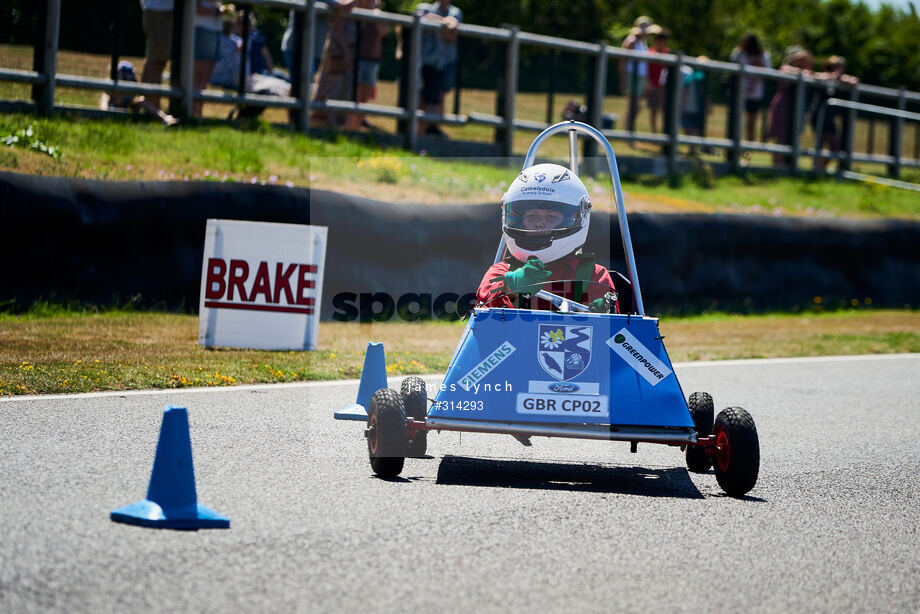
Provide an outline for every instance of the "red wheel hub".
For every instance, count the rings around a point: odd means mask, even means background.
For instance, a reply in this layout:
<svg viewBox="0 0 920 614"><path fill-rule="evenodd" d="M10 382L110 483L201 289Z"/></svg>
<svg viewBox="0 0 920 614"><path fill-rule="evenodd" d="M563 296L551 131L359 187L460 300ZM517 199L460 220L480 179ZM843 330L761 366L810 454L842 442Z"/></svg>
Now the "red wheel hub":
<svg viewBox="0 0 920 614"><path fill-rule="evenodd" d="M716 435L716 461L719 467L722 472L727 472L730 464L730 443L728 435L725 430L719 430Z"/></svg>

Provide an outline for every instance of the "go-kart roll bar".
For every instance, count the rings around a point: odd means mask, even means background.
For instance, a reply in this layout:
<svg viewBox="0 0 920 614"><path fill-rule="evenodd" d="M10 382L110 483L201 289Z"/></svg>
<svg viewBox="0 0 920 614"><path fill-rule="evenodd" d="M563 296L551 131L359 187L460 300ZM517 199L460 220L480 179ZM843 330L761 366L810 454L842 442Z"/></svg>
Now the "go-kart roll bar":
<svg viewBox="0 0 920 614"><path fill-rule="evenodd" d="M527 152L522 169L532 166L539 148L547 138L561 132L569 131L570 168L576 175L578 171L577 148L576 144L577 132L590 136L604 148L607 160L616 202L618 222L630 279L636 311L639 315L645 315L644 307L636 268L634 255L616 159L611 145L601 132L589 125L574 121L561 122L547 128L536 137ZM505 239L503 235L493 263L497 263L503 256L505 249Z"/></svg>

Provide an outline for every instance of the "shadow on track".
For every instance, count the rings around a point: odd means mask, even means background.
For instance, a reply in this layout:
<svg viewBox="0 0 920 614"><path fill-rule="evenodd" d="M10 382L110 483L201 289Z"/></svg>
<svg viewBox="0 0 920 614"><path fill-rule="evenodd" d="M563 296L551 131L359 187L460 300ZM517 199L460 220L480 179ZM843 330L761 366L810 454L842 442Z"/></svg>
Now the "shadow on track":
<svg viewBox="0 0 920 614"><path fill-rule="evenodd" d="M448 455L443 458L439 466L436 483L446 485L457 485L614 493L656 497L703 498L684 468L673 468L615 467L594 465L460 457Z"/></svg>

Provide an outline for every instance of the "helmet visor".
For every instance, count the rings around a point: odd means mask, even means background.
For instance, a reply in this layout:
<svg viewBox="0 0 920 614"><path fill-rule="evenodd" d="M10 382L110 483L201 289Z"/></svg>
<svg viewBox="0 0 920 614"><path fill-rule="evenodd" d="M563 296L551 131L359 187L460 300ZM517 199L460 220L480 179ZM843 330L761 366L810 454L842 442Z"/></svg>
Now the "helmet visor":
<svg viewBox="0 0 920 614"><path fill-rule="evenodd" d="M580 225L576 219L578 208L571 205L543 200L525 200L505 203L503 224L506 229L527 231L546 232L571 228Z"/></svg>

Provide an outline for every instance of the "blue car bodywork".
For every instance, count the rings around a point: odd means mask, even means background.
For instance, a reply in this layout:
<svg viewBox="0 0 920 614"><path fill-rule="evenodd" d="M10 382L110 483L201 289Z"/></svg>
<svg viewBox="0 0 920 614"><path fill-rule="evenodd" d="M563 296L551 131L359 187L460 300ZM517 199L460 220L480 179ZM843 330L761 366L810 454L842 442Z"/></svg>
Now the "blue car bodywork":
<svg viewBox="0 0 920 614"><path fill-rule="evenodd" d="M692 429L693 424L686 401L663 344L656 318L628 315L552 312L502 308L474 310L428 414L428 419L456 421L494 421L503 423L581 425L611 425Z"/></svg>

